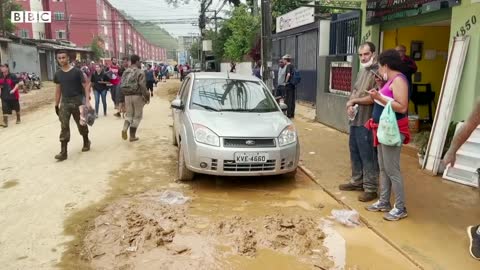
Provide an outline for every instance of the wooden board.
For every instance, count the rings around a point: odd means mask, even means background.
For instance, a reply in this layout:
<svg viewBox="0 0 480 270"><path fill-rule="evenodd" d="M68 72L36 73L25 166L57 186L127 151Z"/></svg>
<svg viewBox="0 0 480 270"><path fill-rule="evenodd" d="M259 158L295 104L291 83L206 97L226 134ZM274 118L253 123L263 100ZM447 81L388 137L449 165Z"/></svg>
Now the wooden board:
<svg viewBox="0 0 480 270"><path fill-rule="evenodd" d="M463 73L463 69L467 52L469 46L470 36L465 36L461 37L455 37L450 50L439 99L430 137L425 156L424 163L422 168L427 170L436 176L442 157L442 153L448 129L452 116L460 81Z"/></svg>

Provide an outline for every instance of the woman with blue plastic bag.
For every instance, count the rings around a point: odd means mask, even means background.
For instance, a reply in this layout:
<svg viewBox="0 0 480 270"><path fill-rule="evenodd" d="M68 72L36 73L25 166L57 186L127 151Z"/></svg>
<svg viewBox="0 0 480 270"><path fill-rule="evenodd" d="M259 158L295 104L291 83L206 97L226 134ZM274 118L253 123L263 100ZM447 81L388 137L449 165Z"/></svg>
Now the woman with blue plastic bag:
<svg viewBox="0 0 480 270"><path fill-rule="evenodd" d="M383 218L389 221L396 221L401 219L407 217L407 211L405 205L404 185L400 167L400 157L402 144L407 144L410 140L410 135L408 127L408 82L405 76L401 73L402 61L398 52L394 50L386 50L378 57L379 67L379 75L384 82L383 86L380 90L374 89L369 91L371 97L375 102L372 117L365 125L367 128L373 130L374 136L374 145L378 150L378 159L380 171L380 199L376 202L366 209L373 212L387 212ZM391 208L390 198L392 189L395 197L395 205Z"/></svg>

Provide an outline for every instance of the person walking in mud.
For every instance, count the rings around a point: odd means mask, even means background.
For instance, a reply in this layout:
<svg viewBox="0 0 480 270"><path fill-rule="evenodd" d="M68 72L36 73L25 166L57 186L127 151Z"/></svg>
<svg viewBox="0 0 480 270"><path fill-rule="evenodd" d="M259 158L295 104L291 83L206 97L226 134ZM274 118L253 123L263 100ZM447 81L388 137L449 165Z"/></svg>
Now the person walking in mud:
<svg viewBox="0 0 480 270"><path fill-rule="evenodd" d="M139 139L136 135L137 129L142 119L144 106L150 102L150 94L146 86L146 79L145 72L140 69L141 65L139 55L132 55L130 59L131 65L123 74L121 82L122 99L124 96L124 100L126 112L126 118L122 132L122 139L127 140L128 138L127 131L130 130L130 142L138 141Z"/></svg>
<svg viewBox="0 0 480 270"><path fill-rule="evenodd" d="M456 154L460 148L468 139L480 124L480 98L476 103L474 109L464 124L459 131L454 137L448 150L443 160L444 164L447 165L454 166L456 161ZM472 225L467 228L467 233L469 237L470 242L469 251L472 257L477 260L480 260L480 224L476 225Z"/></svg>
<svg viewBox="0 0 480 270"><path fill-rule="evenodd" d="M109 67L109 73L111 74L111 78L110 83L112 84L111 88L111 92L112 100L114 103L114 108L118 111L113 115L117 117L121 117L119 107L118 94L120 90L120 77L119 72L121 68L118 64L117 62L117 58L113 57L111 59L111 64Z"/></svg>
<svg viewBox="0 0 480 270"><path fill-rule="evenodd" d="M362 202L368 202L377 198L379 170L376 150L373 146L373 135L371 131L364 127L365 123L372 117L373 105L374 102L367 91L375 87L376 83L375 76L378 70L378 65L375 60L375 45L369 41L359 46L359 55L361 68L357 75L355 84L353 85L349 100L346 104L346 109L350 126L349 140L350 156L352 173L349 183L340 185L339 189L345 191L364 191L357 199Z"/></svg>
<svg viewBox="0 0 480 270"><path fill-rule="evenodd" d="M100 99L102 100L104 116L108 115L107 114L107 102L106 98L108 89L107 84L109 80L108 76L105 74L102 68L98 63L96 66L95 64L95 72L92 74L91 79L92 87L94 92L95 100L95 109L96 117L98 118L99 111Z"/></svg>
<svg viewBox="0 0 480 270"><path fill-rule="evenodd" d="M79 131L83 138L83 145L82 152L86 152L90 150L91 143L88 137L89 131L87 125L80 125L80 110L79 108L84 102L90 110L91 105L88 99L84 99L84 97L89 95L89 84L85 74L77 68L73 67L68 63L70 59L66 51L61 50L57 52L57 60L61 68L55 73L54 82L56 84L55 103L55 109L61 123L61 134L60 132L61 152L54 158L60 161L68 159L67 146L70 140L70 117L72 116L76 123Z"/></svg>
<svg viewBox="0 0 480 270"><path fill-rule="evenodd" d="M1 74L0 81L0 95L2 102L3 122L3 127L8 128L8 118L15 110L17 119L15 123L20 124L21 120L20 116L19 91L18 92L19 85L19 81L16 75L10 73L8 64L2 64L0 67Z"/></svg>
<svg viewBox="0 0 480 270"><path fill-rule="evenodd" d="M147 90L150 91L151 97L153 97L153 93L154 87L156 81L155 72L151 65L149 64L147 65L147 69L145 72L146 78L146 82Z"/></svg>

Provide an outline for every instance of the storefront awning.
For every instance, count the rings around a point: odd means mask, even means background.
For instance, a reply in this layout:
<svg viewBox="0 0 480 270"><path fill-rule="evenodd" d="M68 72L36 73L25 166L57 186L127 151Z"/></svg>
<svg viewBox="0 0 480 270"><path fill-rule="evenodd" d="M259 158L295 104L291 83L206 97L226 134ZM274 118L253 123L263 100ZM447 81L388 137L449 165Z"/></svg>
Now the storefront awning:
<svg viewBox="0 0 480 270"><path fill-rule="evenodd" d="M366 19L366 24L369 25L395 20L403 18L416 16L437 11L455 6L460 4L462 0L390 0L386 1L382 0L367 0Z"/></svg>

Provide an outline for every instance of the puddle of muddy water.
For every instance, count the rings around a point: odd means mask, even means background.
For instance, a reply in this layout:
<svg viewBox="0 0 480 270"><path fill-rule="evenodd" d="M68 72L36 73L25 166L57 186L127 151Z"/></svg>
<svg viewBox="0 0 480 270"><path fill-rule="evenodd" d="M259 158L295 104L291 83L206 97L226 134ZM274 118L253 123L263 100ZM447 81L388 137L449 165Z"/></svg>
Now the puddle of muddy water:
<svg viewBox="0 0 480 270"><path fill-rule="evenodd" d="M3 189L7 189L17 186L19 183L19 181L17 180L9 180L4 182L1 188Z"/></svg>
<svg viewBox="0 0 480 270"><path fill-rule="evenodd" d="M103 200L71 215L65 222L65 234L74 236L74 240L68 243L59 266L64 269L138 269L263 269L327 269L334 266L324 246L323 232L314 230L319 227L321 217L328 215L335 202L321 197L327 195L318 191L306 176L300 173L295 180L279 177L237 178L197 177L195 181L187 183L175 183L176 149L166 140L157 140L150 143L143 142L137 146L135 157L120 170L112 173L109 193ZM179 191L192 198L191 202L171 212L156 200L161 192L166 189ZM173 229L174 241L170 241L170 229ZM290 217L298 217L293 222Z"/></svg>

